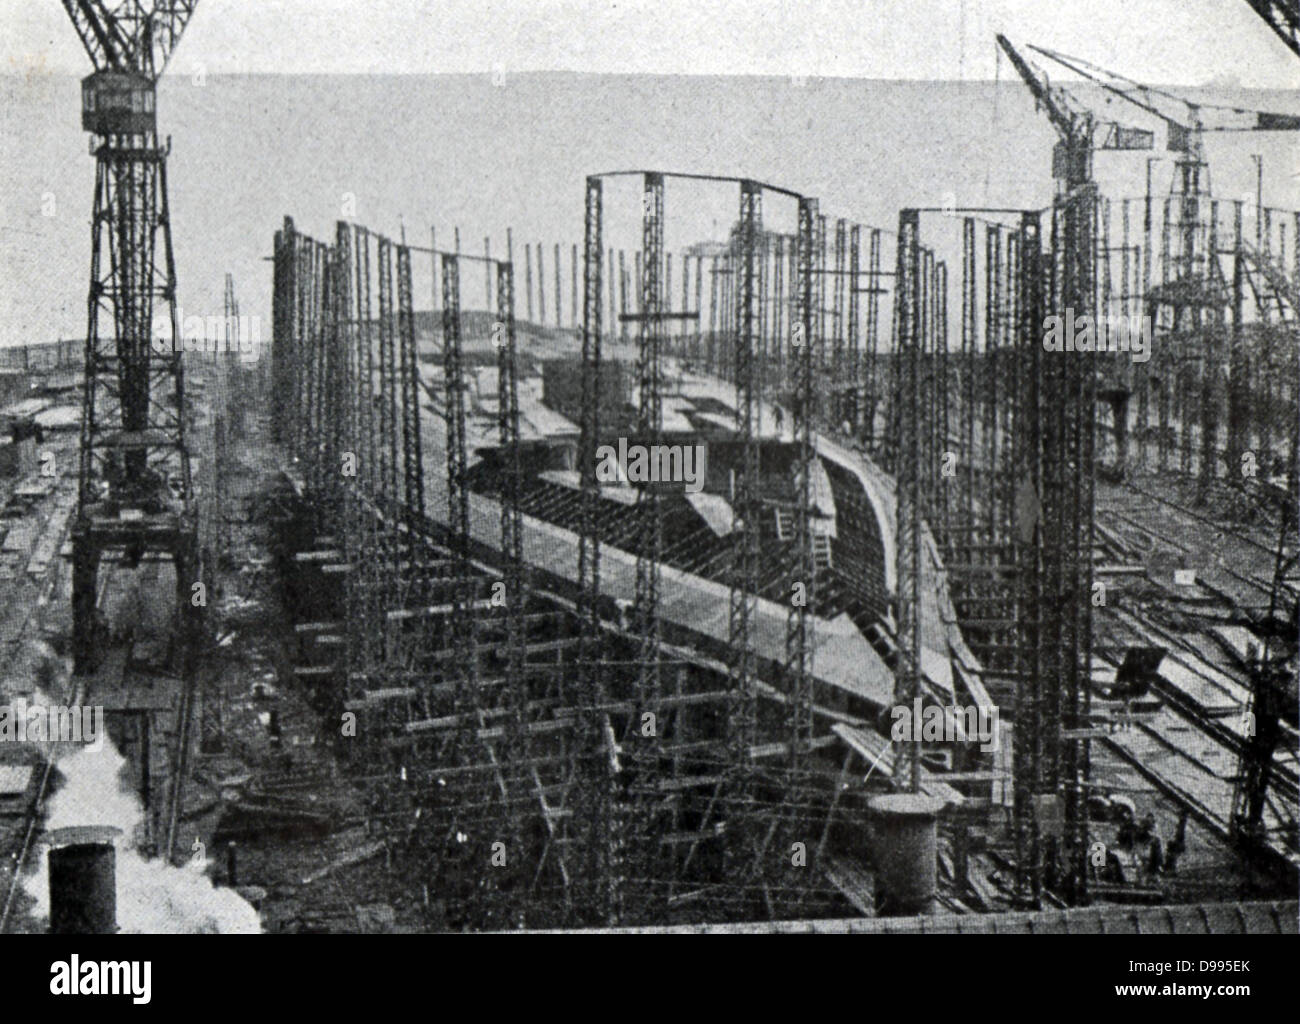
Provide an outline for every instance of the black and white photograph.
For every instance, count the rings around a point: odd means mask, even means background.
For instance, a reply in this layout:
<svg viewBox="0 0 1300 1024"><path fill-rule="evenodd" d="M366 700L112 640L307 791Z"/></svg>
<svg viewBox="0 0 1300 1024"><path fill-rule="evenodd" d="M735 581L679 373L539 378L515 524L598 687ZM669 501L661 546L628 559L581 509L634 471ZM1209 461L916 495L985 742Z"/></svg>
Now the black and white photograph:
<svg viewBox="0 0 1300 1024"><path fill-rule="evenodd" d="M1053 935L1146 936L1151 953L1098 966L1095 989L1117 1001L1174 995L1231 1007L1265 982L1238 945L1158 944L1157 937L1296 935L1300 856L1297 455L1300 442L1300 6L1293 0L376 0L0 0L0 933L51 954L37 990L148 1003L149 979L126 936L581 934Z"/></svg>

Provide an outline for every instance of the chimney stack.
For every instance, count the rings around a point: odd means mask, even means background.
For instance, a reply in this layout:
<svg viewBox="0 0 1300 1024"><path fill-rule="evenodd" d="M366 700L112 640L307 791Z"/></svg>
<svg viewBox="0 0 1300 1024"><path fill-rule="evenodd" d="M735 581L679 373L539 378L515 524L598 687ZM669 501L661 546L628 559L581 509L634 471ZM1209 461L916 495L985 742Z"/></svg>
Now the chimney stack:
<svg viewBox="0 0 1300 1024"><path fill-rule="evenodd" d="M49 844L48 865L50 908L50 933L58 935L113 934L117 932L116 909L116 839L121 834L119 829L105 826L65 828L49 833L46 838Z"/></svg>

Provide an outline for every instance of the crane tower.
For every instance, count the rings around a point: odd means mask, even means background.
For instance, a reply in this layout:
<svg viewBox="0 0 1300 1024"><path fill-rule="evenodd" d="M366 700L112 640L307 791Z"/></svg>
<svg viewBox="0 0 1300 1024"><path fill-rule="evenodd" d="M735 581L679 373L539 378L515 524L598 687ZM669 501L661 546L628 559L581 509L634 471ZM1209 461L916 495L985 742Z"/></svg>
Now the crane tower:
<svg viewBox="0 0 1300 1024"><path fill-rule="evenodd" d="M155 107L156 84L197 5L197 0L62 0L95 69L82 83L82 127L89 132L96 165L77 513L72 533L74 662L77 673L92 670L102 643L96 596L100 562L108 559L134 567L147 555L171 557L175 570L178 605L186 625L194 626L191 585L198 578L196 526L184 421L186 410L166 172L169 145L158 138Z"/></svg>

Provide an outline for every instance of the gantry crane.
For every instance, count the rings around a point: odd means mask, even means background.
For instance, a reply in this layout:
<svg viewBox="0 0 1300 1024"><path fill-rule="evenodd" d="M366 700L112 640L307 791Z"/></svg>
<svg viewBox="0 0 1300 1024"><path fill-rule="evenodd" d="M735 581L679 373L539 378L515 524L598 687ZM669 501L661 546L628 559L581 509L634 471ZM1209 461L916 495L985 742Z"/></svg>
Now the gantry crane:
<svg viewBox="0 0 1300 1024"><path fill-rule="evenodd" d="M1093 182L1093 150L1126 151L1150 150L1154 148L1154 132L1099 119L1064 86L1053 84L1045 71L1036 67L1002 35L997 35L997 42L1037 101L1045 110L1060 138L1053 155L1053 175L1058 181L1062 192L1068 194ZM1108 373L1097 395L1110 406L1121 462L1126 446L1127 405L1132 390L1128 368Z"/></svg>
<svg viewBox="0 0 1300 1024"><path fill-rule="evenodd" d="M166 180L166 160L171 142L160 143L156 123L156 84L194 12L198 0L62 0L95 69L82 83L82 125L91 135L96 168L77 517L72 531L74 666L79 673L94 669L101 631L96 604L100 560L114 557L134 568L146 554L169 554L175 567L178 607L188 623L194 624L191 590L198 578L196 526L184 421L185 415L181 341L176 312L176 285ZM101 320L111 325L111 338L100 337Z"/></svg>
<svg viewBox="0 0 1300 1024"><path fill-rule="evenodd" d="M1164 122L1168 129L1167 149L1176 154L1171 198L1178 202L1180 279L1156 292L1160 302L1173 308L1174 326L1199 330L1201 309L1222 305L1227 299L1215 286L1215 253L1209 252L1201 239L1202 204L1210 198L1209 172L1203 141L1206 133L1300 131L1300 116L1217 104L1198 103L1161 88L1148 86L1083 60L1031 45L1030 49ZM1295 605L1288 582L1295 568L1296 479L1300 442L1294 423L1289 429L1288 483L1280 497L1280 534L1275 553L1275 568L1267 614L1252 623L1263 644L1252 667L1251 726L1243 742L1234 787L1232 830L1238 841L1248 849L1260 845L1264 830L1263 811L1273 769L1274 752L1281 739L1279 718L1294 711ZM1235 257L1265 276L1271 271L1266 253L1256 253L1242 243ZM1296 285L1283 281L1274 290L1290 297ZM1295 5L1291 4L1291 29L1296 28ZM1256 9L1283 5L1252 4Z"/></svg>
<svg viewBox="0 0 1300 1024"><path fill-rule="evenodd" d="M1300 131L1300 116L1262 111L1219 104L1198 103L1164 89L1146 85L1081 59L1036 46L1029 46L1031 50L1098 85L1108 93L1122 99L1165 123L1168 130L1167 150L1177 154L1173 193L1190 203L1209 192L1208 167L1205 160L1204 134L1212 132Z"/></svg>
<svg viewBox="0 0 1300 1024"><path fill-rule="evenodd" d="M1017 73L1046 112L1060 139L1053 155L1053 175L1067 190L1092 181L1092 153L1094 149L1111 150L1148 150L1154 147L1154 134L1148 131L1126 127L1113 122L1099 120L1063 88L1052 84L1044 71L1034 68L1003 34L996 37L999 46L1007 56Z"/></svg>
<svg viewBox="0 0 1300 1024"><path fill-rule="evenodd" d="M1209 252L1205 221L1210 195L1209 171L1205 156L1204 137L1206 133L1300 131L1300 117L1227 105L1199 103L1162 88L1148 86L1087 61L1030 44L1026 49L1077 75L1166 124L1168 150L1176 154L1170 197L1177 220L1171 224L1177 246L1176 256L1170 256L1175 276L1147 295L1153 320L1163 307L1170 315L1173 330L1199 333L1206 310L1222 310L1227 301L1227 291L1214 264L1217 254ZM1000 43L1032 91L1044 102L1063 139L1070 125L1089 125L1088 116L1072 111L1065 117L1053 109L1050 98L1067 95L1063 87L1048 88L1046 73L1033 73L1027 62L999 36ZM1123 466L1125 406L1130 368L1124 367L1104 393L1114 406L1121 470ZM1116 143L1095 148L1152 149L1153 132L1114 124L1102 139Z"/></svg>
<svg viewBox="0 0 1300 1024"><path fill-rule="evenodd" d="M1166 256L1174 275L1145 296L1153 320L1157 320L1162 310L1167 312L1171 329L1189 336L1200 336L1204 317L1220 318L1230 301L1229 290L1211 243L1213 232L1207 229L1206 218L1211 209L1210 175L1203 141L1206 133L1300 131L1300 116L1190 100L1166 89L1146 85L1079 58L1031 45L1031 50L1102 88L1108 96L1115 96L1167 125L1167 150L1175 154L1175 168L1168 201L1172 204L1175 219L1168 225L1177 250ZM1202 480L1207 482L1214 462L1207 458L1202 461ZM1200 358L1208 364L1214 357L1207 349ZM1237 259L1242 258L1244 245L1238 248Z"/></svg>

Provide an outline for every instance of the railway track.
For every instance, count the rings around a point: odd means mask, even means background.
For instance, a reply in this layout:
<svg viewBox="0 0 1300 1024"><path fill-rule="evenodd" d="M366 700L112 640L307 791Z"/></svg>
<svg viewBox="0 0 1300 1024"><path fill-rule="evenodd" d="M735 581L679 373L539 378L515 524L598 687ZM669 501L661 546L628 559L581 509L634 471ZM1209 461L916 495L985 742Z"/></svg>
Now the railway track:
<svg viewBox="0 0 1300 1024"><path fill-rule="evenodd" d="M54 772L55 762L51 759L45 759L36 793L29 804L21 824L22 838L12 868L12 874L6 887L4 904L0 912L0 935L8 931L18 892L44 816L45 804ZM48 578L43 584L39 600L28 605L18 632L17 646L28 642L31 625L37 609L47 600L54 586L54 580ZM70 706L75 706L86 699L85 681L70 675L67 688L60 698L66 700ZM101 602L107 585L106 579L101 582L100 597Z"/></svg>
<svg viewBox="0 0 1300 1024"><path fill-rule="evenodd" d="M171 761L171 768L167 791L167 803L164 815L165 826L164 831L163 856L168 864L173 864L184 798L184 788L189 766L189 753L192 742L191 736L198 675L197 671L191 671L183 681L177 717L177 730L176 745Z"/></svg>
<svg viewBox="0 0 1300 1024"><path fill-rule="evenodd" d="M1141 723L1133 733L1104 738L1104 744L1165 795L1226 842L1231 842L1235 776L1248 745L1240 714L1248 708L1250 679L1209 658L1205 642L1213 642L1211 626L1223 618L1223 612L1200 621L1192 610L1167 622L1144 613L1140 607L1107 609L1103 616L1113 643L1165 646L1178 666L1175 676L1155 679L1154 685L1166 707L1154 721ZM1098 525L1106 524L1109 548L1125 562L1143 562L1145 553L1161 545L1188 556L1190 564L1198 567L1196 583L1228 608L1268 607L1277 553L1243 528L1217 521L1173 499L1128 482L1097 497ZM1297 772L1294 760L1277 756L1269 766L1269 854L1293 873L1300 871L1300 854L1285 836L1294 827Z"/></svg>
<svg viewBox="0 0 1300 1024"><path fill-rule="evenodd" d="M1151 524L1142 522L1127 513L1133 508L1124 509L1112 501L1098 501L1098 516L1110 516L1141 532L1153 540L1158 540L1184 554L1192 554L1194 549L1171 538L1166 532L1155 529ZM1246 575L1225 564L1218 567L1222 571L1245 586L1261 593L1264 599L1262 603L1266 605L1268 596L1271 592L1271 586L1254 576Z"/></svg>
<svg viewBox="0 0 1300 1024"><path fill-rule="evenodd" d="M183 683L177 708L176 739L169 758L169 770L163 814L162 852L168 863L173 863L183 806L192 735L198 673L193 671ZM54 759L46 759L41 769L36 791L26 809L20 828L22 835L5 892L3 907L0 911L0 935L10 929L19 891L42 829L56 767ZM71 676L66 689L59 697L70 706L85 704L93 695L86 677ZM30 625L38 603L32 603L25 617L19 635L19 643L30 641ZM112 577L112 573L104 573L100 579L99 602L101 608ZM50 579L42 590L47 597L54 584Z"/></svg>
<svg viewBox="0 0 1300 1024"><path fill-rule="evenodd" d="M1102 737L1103 743L1168 798L1188 810L1196 820L1226 842L1231 842L1232 779L1214 771L1206 762L1175 742L1167 732L1149 723L1139 723L1131 733ZM1300 854L1279 838L1271 836L1265 847L1279 864L1285 865L1293 875L1300 872ZM1235 761L1228 755L1225 763L1230 770ZM1228 808L1227 816L1215 808Z"/></svg>

